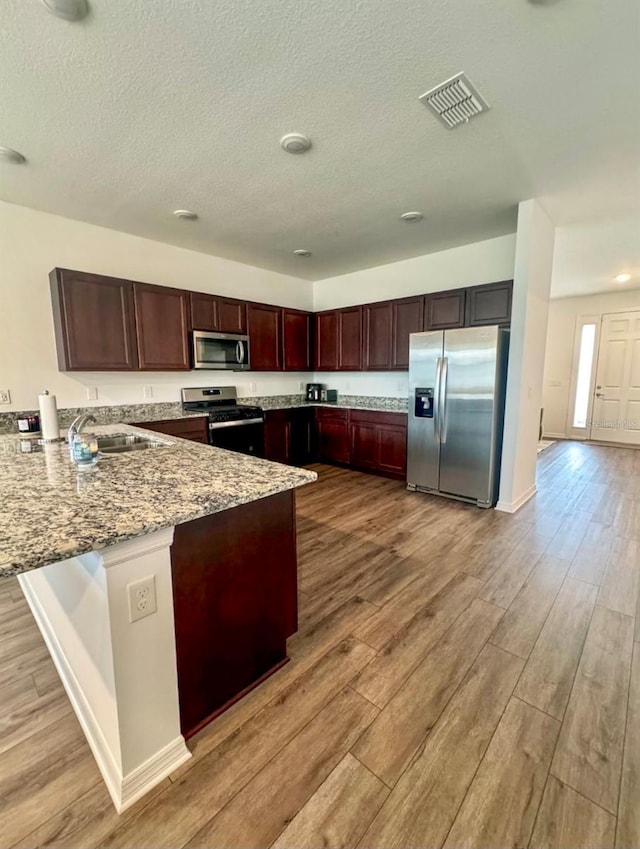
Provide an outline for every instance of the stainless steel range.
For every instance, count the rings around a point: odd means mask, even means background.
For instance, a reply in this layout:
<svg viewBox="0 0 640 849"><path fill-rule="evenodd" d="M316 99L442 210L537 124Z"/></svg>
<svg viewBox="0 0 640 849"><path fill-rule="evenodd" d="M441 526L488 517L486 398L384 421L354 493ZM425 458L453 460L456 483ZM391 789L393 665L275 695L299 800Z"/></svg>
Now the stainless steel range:
<svg viewBox="0 0 640 849"><path fill-rule="evenodd" d="M183 411L191 413L200 413L209 417L209 440L211 445L242 453L263 456L264 452L264 413L260 407L238 404L236 387L203 387L181 389Z"/></svg>

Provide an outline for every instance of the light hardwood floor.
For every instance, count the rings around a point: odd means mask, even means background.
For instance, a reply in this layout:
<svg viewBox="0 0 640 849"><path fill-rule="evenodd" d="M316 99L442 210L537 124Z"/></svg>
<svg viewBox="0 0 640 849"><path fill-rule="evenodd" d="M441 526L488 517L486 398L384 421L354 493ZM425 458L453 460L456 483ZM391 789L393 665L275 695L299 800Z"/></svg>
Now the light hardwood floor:
<svg viewBox="0 0 640 849"><path fill-rule="evenodd" d="M290 663L189 742L195 757L123 816L116 815L72 710L15 580L0 583L0 844L4 847L297 847L640 847L640 451L561 442L540 456L537 495L515 517L405 491L401 483L319 465L320 482L299 492L300 630L290 642Z"/></svg>

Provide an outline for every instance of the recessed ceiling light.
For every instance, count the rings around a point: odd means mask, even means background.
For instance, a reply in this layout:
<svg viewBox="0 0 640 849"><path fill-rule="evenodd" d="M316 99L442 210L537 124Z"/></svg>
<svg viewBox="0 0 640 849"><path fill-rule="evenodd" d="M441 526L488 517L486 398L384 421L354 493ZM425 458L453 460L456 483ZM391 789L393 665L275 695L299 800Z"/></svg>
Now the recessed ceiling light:
<svg viewBox="0 0 640 849"><path fill-rule="evenodd" d="M309 250L305 249L297 249L293 251L294 255L301 257L308 257L312 254Z"/></svg>
<svg viewBox="0 0 640 849"><path fill-rule="evenodd" d="M67 21L78 21L85 17L88 13L88 5L87 0L42 0L43 5L53 14Z"/></svg>
<svg viewBox="0 0 640 849"><path fill-rule="evenodd" d="M10 162L14 164L23 164L26 162L26 158L22 154L17 151L13 149L4 147L0 147L0 158L6 161Z"/></svg>
<svg viewBox="0 0 640 849"><path fill-rule="evenodd" d="M198 216L197 214L191 211L184 209L179 209L174 211L174 216L184 220L197 220Z"/></svg>
<svg viewBox="0 0 640 849"><path fill-rule="evenodd" d="M624 283L628 282L631 278L631 275L628 273L621 273L617 275L616 274L615 281L618 283Z"/></svg>
<svg viewBox="0 0 640 849"><path fill-rule="evenodd" d="M286 152L294 154L300 154L306 152L311 148L312 144L309 138L301 134L295 133L285 135L281 138L280 143L281 146Z"/></svg>
<svg viewBox="0 0 640 849"><path fill-rule="evenodd" d="M418 211L410 211L401 215L400 217L403 222L412 223L418 222L423 219L423 214Z"/></svg>

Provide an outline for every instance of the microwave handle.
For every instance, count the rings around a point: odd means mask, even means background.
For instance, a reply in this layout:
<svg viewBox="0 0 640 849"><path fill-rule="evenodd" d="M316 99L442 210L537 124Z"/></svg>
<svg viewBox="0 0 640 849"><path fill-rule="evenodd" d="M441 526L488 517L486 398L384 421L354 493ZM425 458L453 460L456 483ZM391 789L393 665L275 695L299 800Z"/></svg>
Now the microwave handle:
<svg viewBox="0 0 640 849"><path fill-rule="evenodd" d="M245 357L244 345L240 340L236 344L236 354L238 364L243 364Z"/></svg>

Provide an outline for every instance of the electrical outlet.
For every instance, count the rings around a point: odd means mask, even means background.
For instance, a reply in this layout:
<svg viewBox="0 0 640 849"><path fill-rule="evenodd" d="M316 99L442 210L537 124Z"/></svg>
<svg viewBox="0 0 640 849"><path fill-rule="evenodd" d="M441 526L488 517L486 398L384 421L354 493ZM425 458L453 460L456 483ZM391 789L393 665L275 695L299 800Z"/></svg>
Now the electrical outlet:
<svg viewBox="0 0 640 849"><path fill-rule="evenodd" d="M153 386L149 385L147 385L143 387L143 395L144 399L149 399L153 398Z"/></svg>
<svg viewBox="0 0 640 849"><path fill-rule="evenodd" d="M94 386L88 386L86 389L86 394L87 400L98 400L98 388Z"/></svg>
<svg viewBox="0 0 640 849"><path fill-rule="evenodd" d="M129 610L129 621L134 622L156 612L157 606L155 584L155 576L152 575L127 585Z"/></svg>
<svg viewBox="0 0 640 849"><path fill-rule="evenodd" d="M253 382L249 384L249 389L250 393L255 394L256 390L256 383L253 383Z"/></svg>
<svg viewBox="0 0 640 849"><path fill-rule="evenodd" d="M6 389L7 390L0 390L0 404L11 404L11 399L10 390Z"/></svg>

